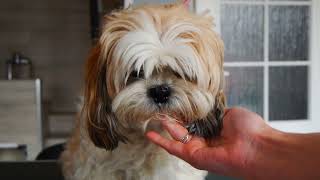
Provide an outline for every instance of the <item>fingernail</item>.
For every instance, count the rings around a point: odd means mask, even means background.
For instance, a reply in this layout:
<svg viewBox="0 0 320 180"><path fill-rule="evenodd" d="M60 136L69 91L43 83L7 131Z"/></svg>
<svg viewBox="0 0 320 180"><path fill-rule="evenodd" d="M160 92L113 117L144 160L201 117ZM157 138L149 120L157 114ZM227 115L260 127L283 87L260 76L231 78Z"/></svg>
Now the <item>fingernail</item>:
<svg viewBox="0 0 320 180"><path fill-rule="evenodd" d="M159 114L158 116L160 120L167 120L167 116L162 114Z"/></svg>

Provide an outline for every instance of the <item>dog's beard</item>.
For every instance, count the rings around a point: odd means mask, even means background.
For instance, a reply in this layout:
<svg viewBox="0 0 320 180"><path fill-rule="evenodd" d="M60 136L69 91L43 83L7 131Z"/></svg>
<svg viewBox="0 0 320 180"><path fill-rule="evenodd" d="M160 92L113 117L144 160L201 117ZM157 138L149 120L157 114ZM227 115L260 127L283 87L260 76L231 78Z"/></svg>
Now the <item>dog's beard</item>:
<svg viewBox="0 0 320 180"><path fill-rule="evenodd" d="M167 116L167 119L176 121L188 128L190 133L205 137L218 135L219 129L222 126L213 118L215 100L214 95L210 93L200 89L195 85L190 82L180 79L170 79L160 83L165 83L169 85L172 90L172 93L167 103L161 104L155 103L148 95L147 91L151 84L159 83L160 80L144 80L142 79L129 85L118 94L113 101L112 108L117 118L123 127L135 130L142 130L143 134L149 125L153 128L160 128L159 116Z"/></svg>

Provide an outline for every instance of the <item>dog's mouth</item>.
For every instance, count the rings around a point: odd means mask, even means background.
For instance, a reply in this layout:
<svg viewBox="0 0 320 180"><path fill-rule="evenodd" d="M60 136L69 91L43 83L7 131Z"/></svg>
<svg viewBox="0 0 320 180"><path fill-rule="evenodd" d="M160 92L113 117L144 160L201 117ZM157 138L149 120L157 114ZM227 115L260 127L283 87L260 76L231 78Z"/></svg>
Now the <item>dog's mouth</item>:
<svg viewBox="0 0 320 180"><path fill-rule="evenodd" d="M190 120L185 122L177 121L181 124L188 130L189 134L195 135L207 139L220 136L223 126L223 113L220 109L216 108L214 108L208 113L206 117L199 119Z"/></svg>
<svg viewBox="0 0 320 180"><path fill-rule="evenodd" d="M192 120L186 121L178 120L180 119L178 115L174 114L164 113L160 113L156 114L152 117L146 121L144 123L143 128L144 132L145 132L151 129L160 129L160 123L161 115L163 118L163 116L170 120L170 121L174 121L182 125L187 129L190 134L205 138L205 139L209 139L211 138L220 136L222 130L223 124L222 118L223 114L219 109L215 109L215 110L210 111L206 117L201 119Z"/></svg>
<svg viewBox="0 0 320 180"><path fill-rule="evenodd" d="M191 122L185 126L190 134L191 134L202 137L206 139L211 139L211 138L220 136L222 130L223 124L223 122L221 112L216 112L220 110L212 110L206 117L202 119L198 119Z"/></svg>

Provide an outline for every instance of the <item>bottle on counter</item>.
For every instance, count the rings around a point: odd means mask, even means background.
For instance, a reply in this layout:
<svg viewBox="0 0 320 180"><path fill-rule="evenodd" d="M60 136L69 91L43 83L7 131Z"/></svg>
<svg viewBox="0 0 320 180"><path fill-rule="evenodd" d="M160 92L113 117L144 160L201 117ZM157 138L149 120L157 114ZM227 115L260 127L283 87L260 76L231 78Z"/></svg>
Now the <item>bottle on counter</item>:
<svg viewBox="0 0 320 180"><path fill-rule="evenodd" d="M6 77L8 80L21 79L31 79L32 77L32 64L30 60L26 58L22 57L22 55L18 53L14 53L12 57L12 59L7 60L6 65Z"/></svg>

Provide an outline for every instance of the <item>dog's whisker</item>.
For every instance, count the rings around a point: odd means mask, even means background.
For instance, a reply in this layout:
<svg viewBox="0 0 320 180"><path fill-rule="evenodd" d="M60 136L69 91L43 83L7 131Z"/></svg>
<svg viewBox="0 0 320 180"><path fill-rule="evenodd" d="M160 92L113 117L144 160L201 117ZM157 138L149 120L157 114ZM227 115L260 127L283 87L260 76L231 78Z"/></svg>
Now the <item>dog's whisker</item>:
<svg viewBox="0 0 320 180"><path fill-rule="evenodd" d="M142 127L143 132L146 133L148 126L151 121L164 121L163 119L164 117L168 120L172 122L176 122L180 124L183 124L183 121L179 120L168 114L162 113L157 113L153 116L152 116L144 121Z"/></svg>
<svg viewBox="0 0 320 180"><path fill-rule="evenodd" d="M153 117L149 118L143 123L142 128L143 132L146 133L148 125L152 119L152 118Z"/></svg>
<svg viewBox="0 0 320 180"><path fill-rule="evenodd" d="M163 117L167 118L169 121L173 122L177 122L181 124L183 124L183 121L179 120L172 116L168 114L161 113L157 113L156 116L157 117L158 115L158 120L163 120Z"/></svg>

